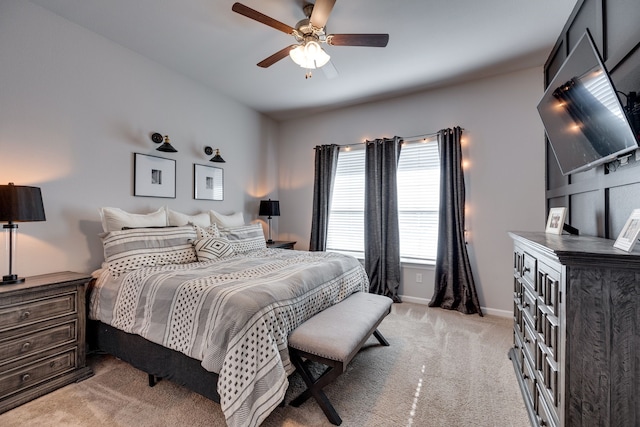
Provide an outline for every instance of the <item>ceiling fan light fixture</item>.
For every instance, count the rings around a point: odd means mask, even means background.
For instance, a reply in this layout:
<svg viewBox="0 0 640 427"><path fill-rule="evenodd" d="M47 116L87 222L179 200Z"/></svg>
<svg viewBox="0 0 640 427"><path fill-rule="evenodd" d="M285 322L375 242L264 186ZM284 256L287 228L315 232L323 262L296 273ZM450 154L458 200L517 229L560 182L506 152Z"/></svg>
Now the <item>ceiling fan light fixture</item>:
<svg viewBox="0 0 640 427"><path fill-rule="evenodd" d="M311 40L290 50L289 55L294 62L301 67L307 69L314 69L319 68L327 64L330 59L330 57L321 47L318 42Z"/></svg>

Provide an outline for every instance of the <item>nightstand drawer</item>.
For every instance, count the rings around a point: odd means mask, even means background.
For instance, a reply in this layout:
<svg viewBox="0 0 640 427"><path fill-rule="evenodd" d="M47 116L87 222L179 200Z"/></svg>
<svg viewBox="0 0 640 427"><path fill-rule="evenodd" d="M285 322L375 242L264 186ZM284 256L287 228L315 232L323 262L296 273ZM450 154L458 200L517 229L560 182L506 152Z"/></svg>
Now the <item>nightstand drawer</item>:
<svg viewBox="0 0 640 427"><path fill-rule="evenodd" d="M77 338L77 320L72 320L67 322L50 327L38 329L31 333L13 338L5 342L0 342L0 366L6 363L12 362L19 358L27 357L58 346L60 345L74 343Z"/></svg>
<svg viewBox="0 0 640 427"><path fill-rule="evenodd" d="M10 306L3 307L0 311L0 331L14 328L59 316L76 313L77 309L76 305L77 295L76 291L51 297L28 301Z"/></svg>
<svg viewBox="0 0 640 427"><path fill-rule="evenodd" d="M4 397L30 387L34 386L59 374L72 370L76 367L77 354L76 347L65 352L54 355L27 365L9 371L0 376L0 398Z"/></svg>

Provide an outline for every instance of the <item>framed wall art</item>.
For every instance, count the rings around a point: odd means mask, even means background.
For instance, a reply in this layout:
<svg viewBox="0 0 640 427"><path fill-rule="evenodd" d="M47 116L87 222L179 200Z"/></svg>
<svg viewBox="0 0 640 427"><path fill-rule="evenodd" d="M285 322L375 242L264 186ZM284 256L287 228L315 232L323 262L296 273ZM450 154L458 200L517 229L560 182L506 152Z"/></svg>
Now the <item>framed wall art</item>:
<svg viewBox="0 0 640 427"><path fill-rule="evenodd" d="M546 226L545 233L562 235L566 214L566 209L567 208L563 207L550 208Z"/></svg>
<svg viewBox="0 0 640 427"><path fill-rule="evenodd" d="M640 209L634 209L625 224L619 235L613 245L616 248L631 252L638 240L638 237L640 233Z"/></svg>
<svg viewBox="0 0 640 427"><path fill-rule="evenodd" d="M151 197L172 198L176 198L176 161L171 159L137 153L134 153L134 196Z"/></svg>
<svg viewBox="0 0 640 427"><path fill-rule="evenodd" d="M224 194L224 190L223 169L221 168L198 164L194 164L194 199L219 201L223 200Z"/></svg>

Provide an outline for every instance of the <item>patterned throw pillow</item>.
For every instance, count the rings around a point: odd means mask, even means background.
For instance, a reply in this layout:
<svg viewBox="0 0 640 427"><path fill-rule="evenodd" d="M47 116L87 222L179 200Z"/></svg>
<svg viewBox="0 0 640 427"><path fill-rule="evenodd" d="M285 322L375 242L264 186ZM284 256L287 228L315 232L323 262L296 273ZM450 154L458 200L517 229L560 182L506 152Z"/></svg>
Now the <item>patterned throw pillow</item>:
<svg viewBox="0 0 640 427"><path fill-rule="evenodd" d="M256 223L238 227L228 228L219 228L220 236L225 237L230 241L231 245L236 253L245 253L252 250L267 248L261 223Z"/></svg>
<svg viewBox="0 0 640 427"><path fill-rule="evenodd" d="M228 239L221 237L210 237L208 238L201 238L194 241L194 246L198 260L199 262L215 260L233 255L234 251Z"/></svg>
<svg viewBox="0 0 640 427"><path fill-rule="evenodd" d="M220 237L220 233L216 224L211 224L210 226L204 227L194 224L192 224L196 232L198 239L214 237Z"/></svg>
<svg viewBox="0 0 640 427"><path fill-rule="evenodd" d="M112 274L116 277L123 273L142 267L149 267L173 264L180 264L198 262L192 243L196 238L196 233L192 226L161 228L156 229L146 228L131 229L109 232L103 238L103 244L105 260Z"/></svg>

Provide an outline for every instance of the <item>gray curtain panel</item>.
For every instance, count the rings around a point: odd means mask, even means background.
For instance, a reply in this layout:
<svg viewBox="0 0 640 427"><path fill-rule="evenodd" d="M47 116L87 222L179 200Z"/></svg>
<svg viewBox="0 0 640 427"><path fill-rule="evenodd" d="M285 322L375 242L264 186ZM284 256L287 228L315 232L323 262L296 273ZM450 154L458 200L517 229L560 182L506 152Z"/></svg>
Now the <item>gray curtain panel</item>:
<svg viewBox="0 0 640 427"><path fill-rule="evenodd" d="M399 229L397 191L397 168L401 147L401 137L388 138L367 141L365 157L365 212L364 216L365 226L365 266L370 282L370 292L392 298L394 302L400 302L398 291L401 275L399 240Z"/></svg>
<svg viewBox="0 0 640 427"><path fill-rule="evenodd" d="M462 130L459 126L452 129L443 129L438 134L441 163L441 178L438 243L435 277L435 285L434 294L428 306L460 311L465 314L482 314L467 253L464 233L465 225L465 186L462 165L462 156L460 143Z"/></svg>
<svg viewBox="0 0 640 427"><path fill-rule="evenodd" d="M326 247L328 224L333 185L337 164L339 148L336 144L315 146L315 170L311 235L309 247L309 251L325 251Z"/></svg>

